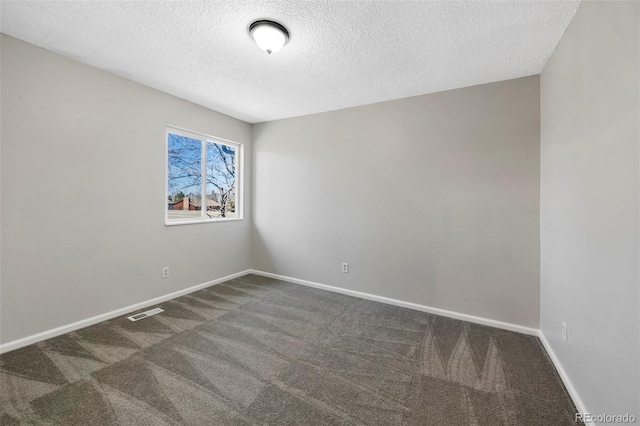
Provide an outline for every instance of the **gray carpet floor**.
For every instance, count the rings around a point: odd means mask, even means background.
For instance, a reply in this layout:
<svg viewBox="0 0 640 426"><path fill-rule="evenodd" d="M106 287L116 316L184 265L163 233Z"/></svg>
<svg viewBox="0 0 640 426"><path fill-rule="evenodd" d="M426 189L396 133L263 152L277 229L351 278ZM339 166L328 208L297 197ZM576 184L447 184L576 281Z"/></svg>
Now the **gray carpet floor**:
<svg viewBox="0 0 640 426"><path fill-rule="evenodd" d="M121 317L0 355L0 424L95 425L547 425L575 425L573 405L538 338L346 296L253 275L248 275L163 303L164 313L135 322Z"/></svg>

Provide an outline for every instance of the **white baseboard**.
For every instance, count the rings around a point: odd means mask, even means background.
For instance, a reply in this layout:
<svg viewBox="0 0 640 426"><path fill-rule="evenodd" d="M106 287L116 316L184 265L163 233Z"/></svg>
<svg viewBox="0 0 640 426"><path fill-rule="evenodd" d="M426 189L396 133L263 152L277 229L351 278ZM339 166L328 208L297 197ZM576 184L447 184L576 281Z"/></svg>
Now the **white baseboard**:
<svg viewBox="0 0 640 426"><path fill-rule="evenodd" d="M589 413L569 377L542 331L537 329L466 314L394 299L318 283L257 270L250 270L249 273L316 288L397 306L470 322L535 336L539 338L550 357L579 413ZM586 423L587 426L595 426L595 423Z"/></svg>
<svg viewBox="0 0 640 426"><path fill-rule="evenodd" d="M17 349L35 343L92 325L100 322L126 314L194 292L201 289L249 274L251 270L246 270L241 272L230 275L184 289L145 301L131 305L79 321L39 333L9 342L0 345L0 354Z"/></svg>
<svg viewBox="0 0 640 426"><path fill-rule="evenodd" d="M493 327L535 336L539 336L539 330L532 328L519 325L461 313L409 302L342 288L290 277L252 269L249 273L316 288L374 301L424 312L456 319Z"/></svg>
<svg viewBox="0 0 640 426"><path fill-rule="evenodd" d="M538 336L552 361L559 375L576 407L577 412L582 413L590 413L587 409L570 379L566 371L563 367L542 330L540 330ZM590 422L584 424L588 426L595 426L595 423Z"/></svg>
<svg viewBox="0 0 640 426"><path fill-rule="evenodd" d="M0 354L86 327L110 319L120 316L194 292L198 290L249 274L253 274L338 293L442 316L539 337L561 378L579 413L589 413L582 401L562 365L542 331L537 329L447 310L366 293L337 287L252 269L243 271L223 277L125 307L72 323L6 343L0 345ZM594 425L592 422L586 425Z"/></svg>
<svg viewBox="0 0 640 426"><path fill-rule="evenodd" d="M581 413L589 413L559 360L541 330L532 328L485 318L418 304L380 296L318 283L257 270L250 270L249 273L316 288L397 306L479 324L521 333L538 337L549 355L565 386L576 407L577 411ZM584 423L588 426L595 426L595 423Z"/></svg>

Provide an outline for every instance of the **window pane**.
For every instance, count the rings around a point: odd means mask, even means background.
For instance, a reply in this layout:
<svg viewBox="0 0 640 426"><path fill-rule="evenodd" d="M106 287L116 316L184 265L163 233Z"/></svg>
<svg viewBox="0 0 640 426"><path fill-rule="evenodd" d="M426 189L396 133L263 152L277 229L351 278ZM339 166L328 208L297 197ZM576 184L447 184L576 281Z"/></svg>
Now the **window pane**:
<svg viewBox="0 0 640 426"><path fill-rule="evenodd" d="M206 184L207 204L206 212L208 217L215 218L221 217L232 218L238 217L236 210L237 205L236 188L236 176L235 163L236 149L231 146L219 143L207 142Z"/></svg>
<svg viewBox="0 0 640 426"><path fill-rule="evenodd" d="M168 191L169 197L167 201L168 219L180 219L201 218L200 204L201 192L201 171L202 141L170 133L168 133Z"/></svg>

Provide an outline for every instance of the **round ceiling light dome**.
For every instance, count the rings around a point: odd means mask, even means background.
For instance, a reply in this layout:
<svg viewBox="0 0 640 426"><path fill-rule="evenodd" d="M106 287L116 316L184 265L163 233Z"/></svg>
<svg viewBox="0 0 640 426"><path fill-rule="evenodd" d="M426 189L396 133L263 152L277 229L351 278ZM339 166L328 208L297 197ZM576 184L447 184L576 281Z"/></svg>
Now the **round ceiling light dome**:
<svg viewBox="0 0 640 426"><path fill-rule="evenodd" d="M258 20L249 25L249 33L258 46L269 54L280 51L289 39L289 32L284 26L276 22L268 20Z"/></svg>

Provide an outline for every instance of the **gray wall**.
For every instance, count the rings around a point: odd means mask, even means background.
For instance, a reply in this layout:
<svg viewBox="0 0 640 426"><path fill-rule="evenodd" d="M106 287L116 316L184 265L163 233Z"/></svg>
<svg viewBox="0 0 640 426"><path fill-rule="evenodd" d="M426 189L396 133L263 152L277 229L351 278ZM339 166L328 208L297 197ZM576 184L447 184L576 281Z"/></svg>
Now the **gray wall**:
<svg viewBox="0 0 640 426"><path fill-rule="evenodd" d="M254 125L254 202L253 267L264 271L535 328L539 326L539 80L537 76L330 112ZM342 262L350 262L350 274L340 272Z"/></svg>
<svg viewBox="0 0 640 426"><path fill-rule="evenodd" d="M639 418L640 382L639 218L640 74L640 47L639 42L640 4L636 2L582 2L572 22L543 71L541 80L541 328L590 413L633 413ZM561 321L568 324L568 343L562 342Z"/></svg>
<svg viewBox="0 0 640 426"><path fill-rule="evenodd" d="M250 267L251 215L249 185L245 186L245 221L164 227L165 126L170 124L244 143L247 165L251 164L251 127L245 123L3 35L1 48L2 156L1 175L2 192L1 339L4 343L244 270ZM162 266L171 266L171 278L161 279Z"/></svg>

